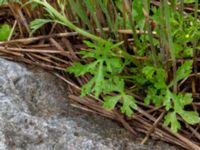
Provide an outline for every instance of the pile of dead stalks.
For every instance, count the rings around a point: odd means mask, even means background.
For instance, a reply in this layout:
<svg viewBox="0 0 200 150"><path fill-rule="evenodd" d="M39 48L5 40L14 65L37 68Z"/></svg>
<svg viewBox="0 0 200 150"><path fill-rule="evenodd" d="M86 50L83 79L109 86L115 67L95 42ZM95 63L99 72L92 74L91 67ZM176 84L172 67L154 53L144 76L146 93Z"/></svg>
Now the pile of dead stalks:
<svg viewBox="0 0 200 150"><path fill-rule="evenodd" d="M30 30L28 23L36 18L40 18L44 10L34 12L30 12L28 7L21 8L19 4L11 3L8 5L1 6L0 11L0 22L2 23L6 22L12 25L12 29L15 33L12 38L4 42L0 42L0 57L3 58L15 61L23 62L28 64L38 66L50 71L69 85L69 96L73 106L89 111L120 122L121 124L135 136L140 132L146 135L141 143L144 144L148 139L150 137L168 142L189 150L200 150L200 142L199 125L191 126L187 124L183 125L182 129L178 133L174 133L167 127L162 125L161 121L165 113L165 109L162 107L147 106L143 104L143 96L137 95L133 95L137 98L138 104L138 109L132 117L127 117L120 113L120 112L117 108L112 111L107 111L102 108L102 100L94 98L92 95L87 97L81 98L79 97L80 93L80 87L89 80L88 77L75 78L64 71L68 66L72 66L72 62L82 60L79 54L79 50L87 48L82 42L84 38L77 33L70 30L63 26L56 24L49 24L45 26L38 32L37 36L32 37L28 37ZM129 35L133 33L128 30L118 30L119 34L123 36ZM199 110L200 105L197 101L192 104L195 109ZM193 94L194 97L199 98L199 94L194 89ZM139 57L135 58L141 61L145 61L145 57ZM187 7L185 11L192 11L192 7ZM200 58L196 59L198 67ZM158 5L158 1L154 1L154 5ZM105 32L109 29L106 28L102 28ZM198 79L199 73L194 74ZM184 60L176 60L180 62Z"/></svg>

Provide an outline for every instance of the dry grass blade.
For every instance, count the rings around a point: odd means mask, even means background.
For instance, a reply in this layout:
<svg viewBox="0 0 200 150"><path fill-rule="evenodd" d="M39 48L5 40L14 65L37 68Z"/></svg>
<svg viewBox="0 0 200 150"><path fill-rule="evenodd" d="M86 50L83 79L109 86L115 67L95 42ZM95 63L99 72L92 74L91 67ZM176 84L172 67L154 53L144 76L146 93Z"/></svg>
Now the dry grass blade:
<svg viewBox="0 0 200 150"><path fill-rule="evenodd" d="M46 39L48 39L52 37L66 37L75 36L79 34L76 32L66 32L64 33L60 33L56 34L46 35L35 37L29 38L17 39L4 42L0 42L0 45L13 44L19 44L19 43L23 44L27 45L25 44L30 44L39 40Z"/></svg>
<svg viewBox="0 0 200 150"><path fill-rule="evenodd" d="M141 143L142 144L143 144L147 141L151 134L154 130L160 121L163 117L165 113L164 111L162 114L161 112L161 114L158 118L154 123L152 127L152 129L151 127L149 131L148 131L146 136Z"/></svg>

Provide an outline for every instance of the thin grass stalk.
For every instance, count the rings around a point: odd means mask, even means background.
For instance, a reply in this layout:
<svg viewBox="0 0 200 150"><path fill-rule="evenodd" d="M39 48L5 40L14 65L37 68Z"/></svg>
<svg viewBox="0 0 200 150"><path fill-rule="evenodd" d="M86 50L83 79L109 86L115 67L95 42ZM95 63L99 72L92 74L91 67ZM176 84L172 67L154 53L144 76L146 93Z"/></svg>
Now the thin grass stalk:
<svg viewBox="0 0 200 150"><path fill-rule="evenodd" d="M193 50L193 63L194 71L195 75L194 80L196 80L196 76L198 71L197 68L197 60L196 62L197 56L197 51L196 46L197 48L197 42L199 38L197 37L196 32L196 28L195 31L194 36L192 40ZM198 15L198 0L195 0L195 8L194 15L195 19L194 23L195 27L197 25ZM193 82L194 84L196 83L194 82Z"/></svg>
<svg viewBox="0 0 200 150"><path fill-rule="evenodd" d="M96 41L104 43L108 42L106 40L102 38L92 34L76 26L72 23L64 16L60 13L47 2L48 1L33 0L33 2L35 2L45 7L47 9L45 10L52 11L49 13L53 15L59 20L54 20L57 22L66 26L79 33L83 35L84 36Z"/></svg>
<svg viewBox="0 0 200 150"><path fill-rule="evenodd" d="M160 47L159 49L162 56L162 61L164 68L166 71L167 73L168 69L168 57L169 53L167 49L166 48L166 39L165 28L164 15L164 11L163 4L162 6L160 2L160 14L159 19L160 25L159 23L160 33Z"/></svg>
<svg viewBox="0 0 200 150"><path fill-rule="evenodd" d="M176 0L171 0L171 4L173 11L176 11Z"/></svg>
<svg viewBox="0 0 200 150"><path fill-rule="evenodd" d="M177 93L177 86L176 71L177 69L176 60L174 46L172 37L171 32L170 17L170 12L169 7L168 0L161 0L162 5L166 7L162 7L164 8L164 12L166 27L166 33L168 42L168 46L170 54L172 59L173 73L173 89L174 93Z"/></svg>
<svg viewBox="0 0 200 150"><path fill-rule="evenodd" d="M130 6L131 6L130 2L128 0L124 0L124 5L126 10L128 14L128 17L130 22L133 35L134 41L137 47L140 48L141 47L141 43L140 42L136 31L136 27L135 22L133 18L132 13ZM126 14L125 15L126 17Z"/></svg>
<svg viewBox="0 0 200 150"><path fill-rule="evenodd" d="M126 29L126 25L127 27L126 22L127 22L126 19L127 21L127 16L126 15L127 9L125 7L124 2L122 6L123 22L123 29Z"/></svg>
<svg viewBox="0 0 200 150"><path fill-rule="evenodd" d="M111 19L107 5L106 3L106 5L101 1L103 0L96 0L99 5L101 9L105 15L108 25L109 28L112 33L112 28L113 28Z"/></svg>
<svg viewBox="0 0 200 150"><path fill-rule="evenodd" d="M64 16L70 20L74 20L74 18L75 18L73 13L71 12L73 11L72 8L71 8L69 3L67 3L65 7L66 7L65 10L65 14L62 16Z"/></svg>
<svg viewBox="0 0 200 150"><path fill-rule="evenodd" d="M184 0L180 0L180 12L182 18L184 14Z"/></svg>
<svg viewBox="0 0 200 150"><path fill-rule="evenodd" d="M127 26L127 10L124 3L123 3L122 7L123 19L123 29L126 30ZM123 48L126 49L128 48L128 39L126 35L121 35L121 36L124 41L124 43Z"/></svg>
<svg viewBox="0 0 200 150"><path fill-rule="evenodd" d="M197 20L198 18L197 19L198 16L198 8L199 0L195 0L195 8L194 15Z"/></svg>
<svg viewBox="0 0 200 150"><path fill-rule="evenodd" d="M147 0L143 0L143 6L144 6L143 10L145 18L145 21L147 29L149 39L151 51L152 51L152 55L155 68L156 67L158 67L157 57L156 54L156 50L154 46L153 39L152 31L151 26L149 14L149 7L148 9L149 4Z"/></svg>
<svg viewBox="0 0 200 150"><path fill-rule="evenodd" d="M100 35L104 38L105 38L105 34L101 25L96 15L96 11L95 4L90 0L85 0L85 3L88 10L90 14L96 25L96 26L99 30L100 31Z"/></svg>
<svg viewBox="0 0 200 150"><path fill-rule="evenodd" d="M108 2L109 2L108 8L111 19L112 25L112 30L111 37L117 39L118 35L117 28L118 30L118 22L119 24L118 20L117 16L118 18L118 13L114 3L113 0L109 0Z"/></svg>
<svg viewBox="0 0 200 150"><path fill-rule="evenodd" d="M74 0L70 0L68 1L71 7L71 9L72 7L74 11L77 15L77 17L78 15L82 23L88 27L90 31L90 33L95 33L92 31L94 31L92 26L90 22L84 9L84 6L82 6L83 4L79 1L75 2Z"/></svg>
<svg viewBox="0 0 200 150"><path fill-rule="evenodd" d="M180 16L181 22L180 23L181 25L181 29L184 30L184 25L183 27L184 21L184 0L180 0L180 6L179 10L180 12Z"/></svg>
<svg viewBox="0 0 200 150"><path fill-rule="evenodd" d="M113 8L114 13L113 16L114 16L113 19L113 25L114 23L113 29L114 35L115 35L117 40L120 41L119 38L118 32L119 26L119 18L121 17L119 17L115 3L114 4L113 0L111 0L111 4Z"/></svg>

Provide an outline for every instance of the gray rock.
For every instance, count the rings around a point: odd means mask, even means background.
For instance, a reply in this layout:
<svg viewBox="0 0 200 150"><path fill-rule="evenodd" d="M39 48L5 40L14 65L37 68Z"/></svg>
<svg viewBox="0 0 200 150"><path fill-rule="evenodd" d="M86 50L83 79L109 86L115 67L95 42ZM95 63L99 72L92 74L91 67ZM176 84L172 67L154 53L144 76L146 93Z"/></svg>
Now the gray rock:
<svg viewBox="0 0 200 150"><path fill-rule="evenodd" d="M25 65L20 65L16 63L0 59L0 136L0 150L149 150L153 149L158 150L175 150L177 148L161 142L150 141L145 145L140 145L141 137L136 140L133 140L132 136L124 129L115 122L93 114L76 109L70 106L67 99L67 86L54 76L42 70L30 70L25 67Z"/></svg>

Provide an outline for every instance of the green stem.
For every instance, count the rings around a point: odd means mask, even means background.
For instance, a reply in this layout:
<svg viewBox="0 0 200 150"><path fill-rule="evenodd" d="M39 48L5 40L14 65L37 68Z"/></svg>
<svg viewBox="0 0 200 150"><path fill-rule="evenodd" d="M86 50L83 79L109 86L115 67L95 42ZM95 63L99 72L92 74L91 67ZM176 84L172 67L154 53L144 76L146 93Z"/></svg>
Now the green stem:
<svg viewBox="0 0 200 150"><path fill-rule="evenodd" d="M197 52L196 48L198 39L199 39L197 35L196 36L197 31L197 27L195 30L194 36L192 40L193 48L193 56L194 68L194 72L196 75L198 71L197 70L197 61L196 60L197 56ZM195 18L194 25L196 26L197 25L198 15L198 0L195 0L195 9L194 14Z"/></svg>
<svg viewBox="0 0 200 150"><path fill-rule="evenodd" d="M90 32L87 32L84 30L76 26L72 23L65 17L54 8L46 1L34 0L33 1L35 2L42 5L54 15L59 21L56 21L62 24L67 26L68 27L81 34L82 34L82 35L94 40L100 42L105 43L108 41L104 39L102 39L102 38L89 33Z"/></svg>
<svg viewBox="0 0 200 150"><path fill-rule="evenodd" d="M184 0L180 0L180 10L181 16L183 19L184 11Z"/></svg>
<svg viewBox="0 0 200 150"><path fill-rule="evenodd" d="M128 14L128 18L130 22L133 35L133 36L136 46L140 48L141 47L141 43L140 43L136 30L135 20L134 22L133 18L130 6L131 6L130 2L128 0L124 0L124 3L126 10Z"/></svg>
<svg viewBox="0 0 200 150"><path fill-rule="evenodd" d="M173 70L173 81L174 79L173 89L176 94L177 90L177 86L176 71L177 67L176 64L176 60L174 46L172 37L171 32L170 17L170 12L168 2L168 0L164 0L164 3L163 3L165 7L164 10L165 19L166 27L166 31L168 43L168 46L172 60ZM160 1L163 2L163 0Z"/></svg>
<svg viewBox="0 0 200 150"><path fill-rule="evenodd" d="M175 13L176 10L176 0L171 0L171 2L172 8Z"/></svg>
<svg viewBox="0 0 200 150"><path fill-rule="evenodd" d="M151 51L152 51L152 55L155 68L156 67L158 67L157 57L156 54L156 50L154 46L153 39L152 31L151 26L149 14L149 9L148 7L149 5L147 0L143 0L144 9L143 10L145 18L146 25L149 39Z"/></svg>
<svg viewBox="0 0 200 150"><path fill-rule="evenodd" d="M198 14L198 1L200 0L195 0L195 8L194 15L197 20Z"/></svg>
<svg viewBox="0 0 200 150"><path fill-rule="evenodd" d="M167 73L168 69L168 62L169 52L166 48L166 38L165 25L164 10L162 2L160 4L160 14L159 18L160 26L159 24L160 32L160 50L162 57L162 62L164 67Z"/></svg>

